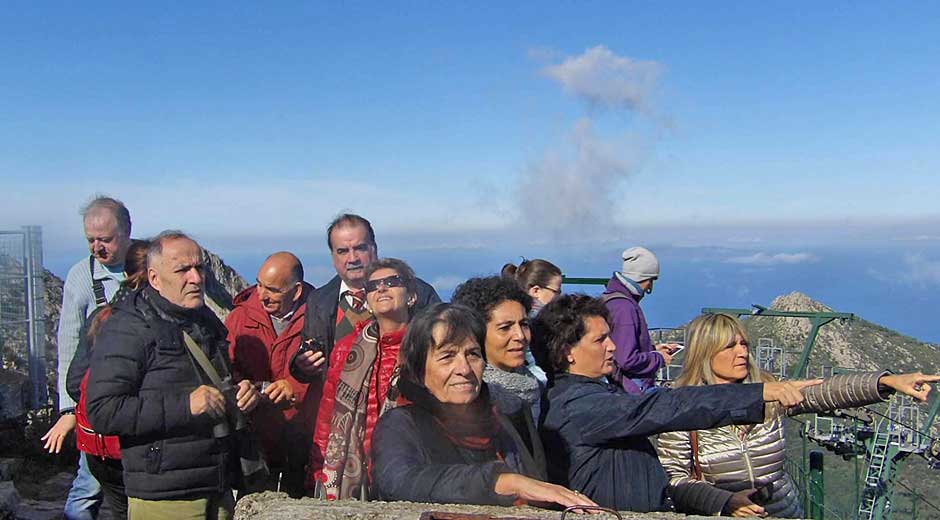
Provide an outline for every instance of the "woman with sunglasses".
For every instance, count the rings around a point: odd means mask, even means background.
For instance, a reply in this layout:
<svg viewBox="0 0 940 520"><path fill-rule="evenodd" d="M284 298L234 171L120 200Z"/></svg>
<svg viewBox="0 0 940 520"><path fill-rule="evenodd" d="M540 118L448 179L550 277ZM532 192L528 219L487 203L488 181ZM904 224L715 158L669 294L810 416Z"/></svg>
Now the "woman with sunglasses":
<svg viewBox="0 0 940 520"><path fill-rule="evenodd" d="M366 299L374 318L357 323L354 333L339 341L331 353L318 412L310 458L307 486L317 497L327 499L367 498L368 475L367 461L373 429L380 415L394 404L394 398L388 399L391 379L396 368L399 350L416 301L416 278L412 269L402 260L386 258L371 263L366 272Z"/></svg>
<svg viewBox="0 0 940 520"><path fill-rule="evenodd" d="M561 294L562 276L561 269L554 264L544 259L538 259L528 260L524 259L518 266L511 263L505 264L501 270L502 275L516 280L531 298L531 309L529 313L529 318L534 319L545 305L550 303ZM525 366L538 381L543 394L548 382L547 375L537 362L537 357L529 346L525 358ZM539 353L538 358L541 358L543 353Z"/></svg>

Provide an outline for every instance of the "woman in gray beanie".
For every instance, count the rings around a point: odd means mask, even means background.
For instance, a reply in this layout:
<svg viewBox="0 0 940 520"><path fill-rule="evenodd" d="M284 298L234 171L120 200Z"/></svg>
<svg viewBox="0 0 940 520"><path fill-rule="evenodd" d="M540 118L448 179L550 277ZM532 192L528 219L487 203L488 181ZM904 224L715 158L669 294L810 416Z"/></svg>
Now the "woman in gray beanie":
<svg viewBox="0 0 940 520"><path fill-rule="evenodd" d="M629 393L640 394L654 387L654 376L660 368L670 363L676 346L669 344L653 346L644 314L639 304L644 295L652 293L654 281L658 279L660 269L657 257L648 249L641 247L632 247L622 252L623 267L621 271L613 273L606 290L601 296L611 315L611 337L617 347L614 356L616 368L612 377Z"/></svg>

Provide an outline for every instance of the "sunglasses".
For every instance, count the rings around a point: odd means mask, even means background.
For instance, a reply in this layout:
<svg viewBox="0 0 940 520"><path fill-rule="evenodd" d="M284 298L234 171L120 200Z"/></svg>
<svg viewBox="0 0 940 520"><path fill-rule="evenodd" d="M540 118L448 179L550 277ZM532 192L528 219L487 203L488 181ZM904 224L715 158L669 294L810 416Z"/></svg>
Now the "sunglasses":
<svg viewBox="0 0 940 520"><path fill-rule="evenodd" d="M404 286L404 282L400 275L392 275L387 277L374 280L368 280L365 285L365 291L368 293L374 292L383 286L387 289Z"/></svg>

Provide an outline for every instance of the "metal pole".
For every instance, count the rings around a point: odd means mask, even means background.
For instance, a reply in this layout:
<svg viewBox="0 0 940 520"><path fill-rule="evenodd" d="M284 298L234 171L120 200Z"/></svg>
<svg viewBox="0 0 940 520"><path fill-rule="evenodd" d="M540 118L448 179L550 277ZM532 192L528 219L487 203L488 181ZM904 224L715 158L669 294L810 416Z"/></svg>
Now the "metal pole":
<svg viewBox="0 0 940 520"><path fill-rule="evenodd" d="M824 457L821 451L815 450L810 453L810 504L809 517L815 520L824 520L824 486L823 465Z"/></svg>
<svg viewBox="0 0 940 520"><path fill-rule="evenodd" d="M42 234L40 226L23 226L24 236L24 257L26 280L26 300L28 328L27 335L29 354L29 374L31 385L31 405L33 409L38 409L47 402L47 388L45 358L44 289L42 259Z"/></svg>

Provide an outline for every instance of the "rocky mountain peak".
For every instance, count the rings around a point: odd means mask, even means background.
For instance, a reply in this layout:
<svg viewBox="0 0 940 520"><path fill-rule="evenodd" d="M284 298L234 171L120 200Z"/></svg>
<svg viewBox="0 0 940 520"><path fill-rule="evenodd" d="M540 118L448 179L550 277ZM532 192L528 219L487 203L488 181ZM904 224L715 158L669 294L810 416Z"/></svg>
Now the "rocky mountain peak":
<svg viewBox="0 0 940 520"><path fill-rule="evenodd" d="M889 369L901 371L921 370L925 372L937 370L940 366L935 350L930 345L857 317L853 320L835 320L820 329L810 361L811 370L817 370L821 366L831 366L846 369L873 370ZM745 323L752 341L756 343L759 338L769 338L786 352L789 363L794 364L799 357L811 328L810 320L806 318L749 317ZM774 299L770 308L781 311L836 312L853 312L850 308L837 310L800 292L792 292Z"/></svg>
<svg viewBox="0 0 940 520"><path fill-rule="evenodd" d="M831 308L811 298L807 295L799 291L795 291L788 294L776 297L772 302L770 307L775 310L786 311L835 312Z"/></svg>

